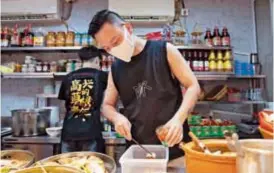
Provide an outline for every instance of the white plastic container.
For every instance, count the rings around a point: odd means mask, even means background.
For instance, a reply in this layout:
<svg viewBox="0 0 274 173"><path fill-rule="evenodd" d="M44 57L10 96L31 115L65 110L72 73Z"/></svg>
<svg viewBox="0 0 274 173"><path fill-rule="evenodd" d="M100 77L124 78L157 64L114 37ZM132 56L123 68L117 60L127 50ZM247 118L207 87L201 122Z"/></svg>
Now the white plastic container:
<svg viewBox="0 0 274 173"><path fill-rule="evenodd" d="M154 152L156 155L156 159L146 159L146 152L137 145L132 145L122 156L119 161L121 165L121 167L122 173L166 173L167 169L167 165L169 156L169 152L168 148L161 145L144 145L150 152Z"/></svg>

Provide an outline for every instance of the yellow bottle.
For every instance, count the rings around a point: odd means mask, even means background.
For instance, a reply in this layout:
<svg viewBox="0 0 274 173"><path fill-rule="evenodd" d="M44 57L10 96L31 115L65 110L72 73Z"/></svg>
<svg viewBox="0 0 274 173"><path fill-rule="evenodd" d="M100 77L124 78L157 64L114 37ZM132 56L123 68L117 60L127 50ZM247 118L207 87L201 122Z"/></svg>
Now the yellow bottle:
<svg viewBox="0 0 274 173"><path fill-rule="evenodd" d="M213 52L212 50L209 55L209 59L208 57L209 61L211 60L215 60L216 59L215 54L214 50Z"/></svg>
<svg viewBox="0 0 274 173"><path fill-rule="evenodd" d="M224 65L223 60L218 60L217 63L217 68L216 66L217 70L218 71L223 71L224 69Z"/></svg>
<svg viewBox="0 0 274 173"><path fill-rule="evenodd" d="M224 70L229 72L232 71L232 62L230 60L226 60L224 63Z"/></svg>
<svg viewBox="0 0 274 173"><path fill-rule="evenodd" d="M218 51L217 56L217 60L222 60L223 59L222 52L220 51Z"/></svg>
<svg viewBox="0 0 274 173"><path fill-rule="evenodd" d="M215 60L211 60L209 63L209 70L212 71L216 71L217 65Z"/></svg>
<svg viewBox="0 0 274 173"><path fill-rule="evenodd" d="M230 60L231 58L231 51L227 51L226 50L225 55L223 60Z"/></svg>

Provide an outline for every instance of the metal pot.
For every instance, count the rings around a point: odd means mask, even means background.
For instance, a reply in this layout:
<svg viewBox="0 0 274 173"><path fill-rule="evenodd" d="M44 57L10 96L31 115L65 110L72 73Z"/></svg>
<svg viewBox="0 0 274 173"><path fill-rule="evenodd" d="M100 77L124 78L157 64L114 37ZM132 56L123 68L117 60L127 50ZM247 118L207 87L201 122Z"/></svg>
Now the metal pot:
<svg viewBox="0 0 274 173"><path fill-rule="evenodd" d="M238 136L234 133L231 138L227 137L225 138L227 139L229 148L233 151L236 150L237 154L236 162L237 166L237 173L273 173L273 148L274 142L273 140L257 139L238 140Z"/></svg>
<svg viewBox="0 0 274 173"><path fill-rule="evenodd" d="M251 64L255 64L259 63L259 61L258 54L256 53L251 53L250 56L250 62Z"/></svg>
<svg viewBox="0 0 274 173"><path fill-rule="evenodd" d="M47 109L20 109L18 110L13 110L11 111L12 115L12 126L13 136L34 136L47 134L45 129L50 126L50 116L51 110Z"/></svg>

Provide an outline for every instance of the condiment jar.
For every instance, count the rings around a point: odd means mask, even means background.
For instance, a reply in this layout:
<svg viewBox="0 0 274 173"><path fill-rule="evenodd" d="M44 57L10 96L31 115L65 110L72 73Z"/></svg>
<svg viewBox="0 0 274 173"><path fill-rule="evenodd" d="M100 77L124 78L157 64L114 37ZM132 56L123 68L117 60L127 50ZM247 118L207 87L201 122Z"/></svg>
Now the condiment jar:
<svg viewBox="0 0 274 173"><path fill-rule="evenodd" d="M57 63L54 61L50 63L50 72L57 72Z"/></svg>
<svg viewBox="0 0 274 173"><path fill-rule="evenodd" d="M44 72L48 72L49 70L49 66L48 62L44 62L42 68L43 73Z"/></svg>
<svg viewBox="0 0 274 173"><path fill-rule="evenodd" d="M22 73L27 73L28 71L28 65L27 64L23 64L22 67Z"/></svg>
<svg viewBox="0 0 274 173"><path fill-rule="evenodd" d="M230 60L226 60L224 63L224 71L231 72L232 70L232 62Z"/></svg>
<svg viewBox="0 0 274 173"><path fill-rule="evenodd" d="M231 58L231 52L230 51L226 51L225 53L224 60L230 60Z"/></svg>
<svg viewBox="0 0 274 173"><path fill-rule="evenodd" d="M29 64L28 67L28 72L32 73L35 72L35 64Z"/></svg>
<svg viewBox="0 0 274 173"><path fill-rule="evenodd" d="M65 32L58 32L56 38L56 46L65 46L66 39Z"/></svg>
<svg viewBox="0 0 274 173"><path fill-rule="evenodd" d="M56 36L55 32L48 32L47 36L46 37L46 43L47 47L52 47L56 46Z"/></svg>
<svg viewBox="0 0 274 173"><path fill-rule="evenodd" d="M42 63L41 62L37 62L36 65L36 72L42 72Z"/></svg>
<svg viewBox="0 0 274 173"><path fill-rule="evenodd" d="M71 31L69 31L68 33L67 31L66 38L66 46L73 46L74 44L75 33Z"/></svg>
<svg viewBox="0 0 274 173"><path fill-rule="evenodd" d="M15 64L14 72L21 72L22 70L22 65L18 63Z"/></svg>

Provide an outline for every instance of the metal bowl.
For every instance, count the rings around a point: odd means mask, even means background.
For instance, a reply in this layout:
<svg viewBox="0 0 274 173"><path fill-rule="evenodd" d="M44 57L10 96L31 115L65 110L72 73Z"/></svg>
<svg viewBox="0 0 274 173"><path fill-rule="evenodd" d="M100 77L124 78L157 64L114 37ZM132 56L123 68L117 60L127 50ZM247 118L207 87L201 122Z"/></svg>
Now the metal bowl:
<svg viewBox="0 0 274 173"><path fill-rule="evenodd" d="M45 159L39 161L39 163L43 164L44 163L61 159L61 158L83 156L95 156L103 160L104 162L105 167L108 173L115 173L116 171L116 164L113 158L112 158L107 155L101 153L93 152L87 152L83 151L85 152L73 152L61 154L49 157Z"/></svg>
<svg viewBox="0 0 274 173"><path fill-rule="evenodd" d="M78 169L72 167L66 166L43 166L43 168L47 171L45 172L56 173L84 173L84 172ZM28 168L27 168L16 171L14 172L17 173L44 173L43 169L39 166L34 167Z"/></svg>
<svg viewBox="0 0 274 173"><path fill-rule="evenodd" d="M1 153L1 160L4 159L13 160L11 159L22 160L27 161L27 163L19 167L18 169L26 168L32 165L33 164L35 159L34 154L28 151L24 150L2 150Z"/></svg>

